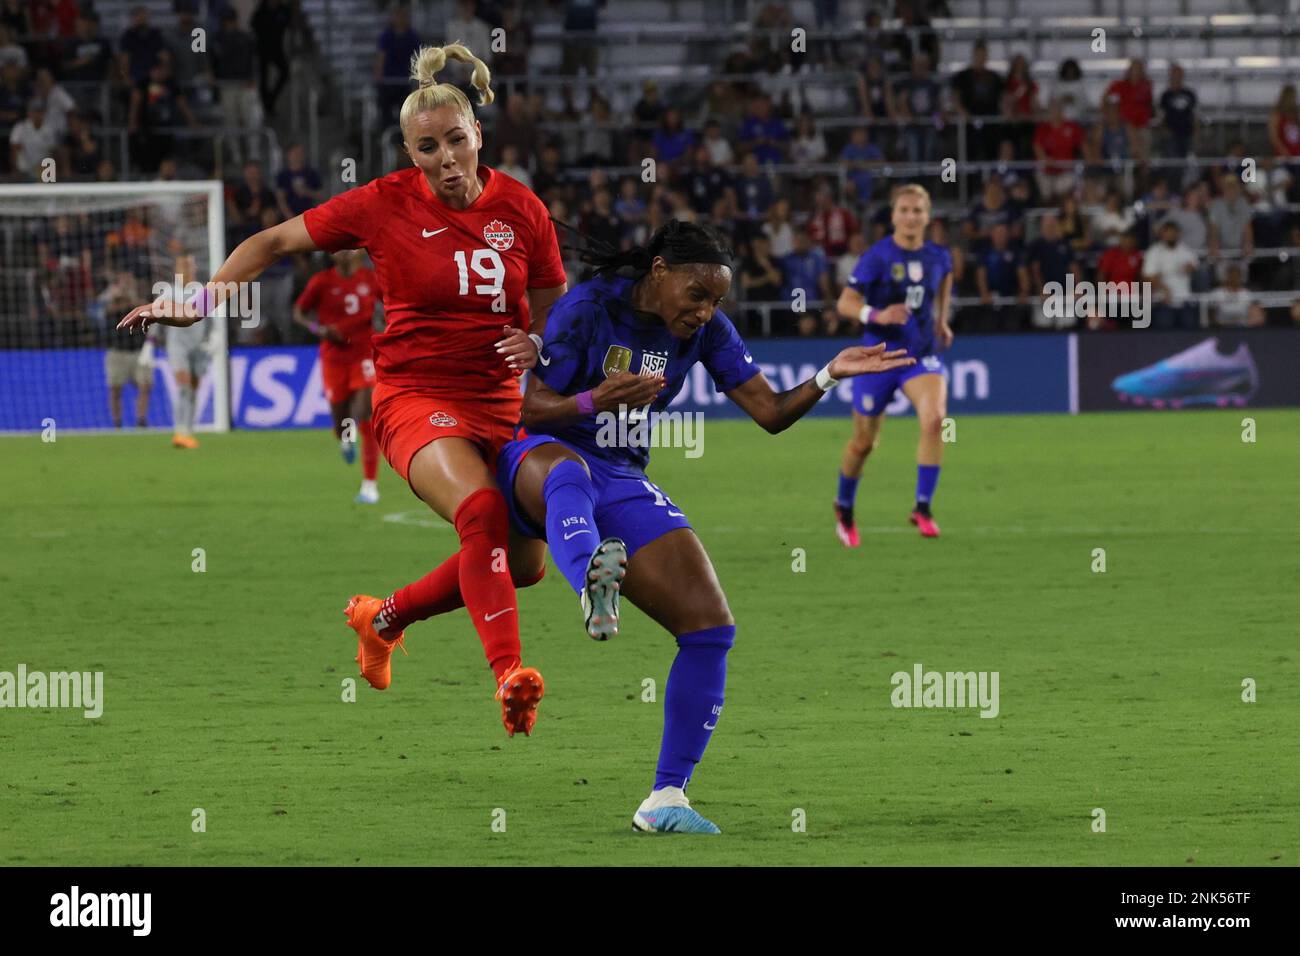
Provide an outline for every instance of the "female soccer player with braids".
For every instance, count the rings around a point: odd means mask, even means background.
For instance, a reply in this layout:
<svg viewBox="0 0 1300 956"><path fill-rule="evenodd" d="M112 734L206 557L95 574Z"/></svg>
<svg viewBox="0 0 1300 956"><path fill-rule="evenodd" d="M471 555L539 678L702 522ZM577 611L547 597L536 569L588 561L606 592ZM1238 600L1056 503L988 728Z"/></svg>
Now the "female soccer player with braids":
<svg viewBox="0 0 1300 956"><path fill-rule="evenodd" d="M785 392L776 392L752 360L734 326L718 308L732 281L731 251L713 228L672 220L653 234L647 247L586 257L597 269L597 277L574 288L551 309L542 351L524 399L523 421L530 434L505 446L498 460L498 484L508 495L515 530L548 542L557 566L579 595L589 635L602 641L617 632L619 591L674 636L679 648L666 685L664 733L652 792L635 813L632 824L641 831L715 833L720 829L689 806L684 790L722 711L727 655L737 628L711 562L682 510L646 476L648 429L612 427L618 415L634 418L662 411L683 387L695 363L702 363L718 387L769 433L781 432L807 413L840 378L900 368L913 362L903 352L857 346L843 350L813 379Z"/></svg>
<svg viewBox="0 0 1300 956"><path fill-rule="evenodd" d="M420 499L457 529L461 549L429 573L383 599L355 594L344 611L357 636L360 671L376 690L389 686L391 653L409 624L465 605L471 616L496 678L507 733L531 732L544 686L537 670L522 667L515 588L534 584L544 572L545 547L538 541L511 541L506 501L495 484L493 467L499 448L512 438L521 407L517 376L536 362L537 347L522 330L542 327L551 306L567 288L557 239L544 204L520 182L478 163L483 133L466 96L456 86L435 81L448 57L470 63L480 104L492 103L489 69L463 45L421 48L411 62L416 88L399 111L405 151L414 165L341 194L295 218L250 237L235 250L196 299L181 306L164 299L131 311L118 328L145 328L150 322L189 326L217 305L225 283L250 282L278 258L301 251L364 248L375 265L388 327L373 337L377 381L373 393L373 430L386 459Z"/></svg>

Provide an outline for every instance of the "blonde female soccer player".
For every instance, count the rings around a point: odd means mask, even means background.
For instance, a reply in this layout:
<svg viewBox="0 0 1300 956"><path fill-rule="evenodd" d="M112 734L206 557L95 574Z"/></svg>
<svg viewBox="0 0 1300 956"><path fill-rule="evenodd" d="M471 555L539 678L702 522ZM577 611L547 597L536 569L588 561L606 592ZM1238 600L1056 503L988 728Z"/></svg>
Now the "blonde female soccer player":
<svg viewBox="0 0 1300 956"><path fill-rule="evenodd" d="M890 349L904 347L917 364L878 374L862 375L853 379L853 431L843 453L835 506L838 536L846 547L857 547L860 542L853 515L854 498L864 464L877 441L886 408L900 387L916 409L920 429L915 504L909 520L928 538L940 535L930 510L943 456L942 423L946 415L946 387L943 364L936 351L948 348L954 337L948 321L952 283L952 257L946 248L924 239L932 211L929 193L918 184L901 186L892 197L893 234L878 241L861 257L836 303L839 314L864 323L863 345L886 343Z"/></svg>

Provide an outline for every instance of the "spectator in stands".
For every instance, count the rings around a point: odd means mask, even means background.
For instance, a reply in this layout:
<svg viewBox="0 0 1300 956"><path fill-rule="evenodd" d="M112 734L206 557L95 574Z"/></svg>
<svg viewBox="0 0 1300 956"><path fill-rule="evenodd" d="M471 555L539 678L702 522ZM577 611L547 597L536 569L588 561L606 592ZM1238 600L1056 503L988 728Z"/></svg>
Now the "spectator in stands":
<svg viewBox="0 0 1300 956"><path fill-rule="evenodd" d="M477 15L474 0L457 0L455 15L447 19L444 31L444 44L460 42L474 52L490 67L495 69L489 25Z"/></svg>
<svg viewBox="0 0 1300 956"><path fill-rule="evenodd" d="M261 228L262 212L268 208L278 208L275 194L265 183L261 166L253 161L244 165L242 182L232 190L227 206L228 227L231 231L234 241L228 244L233 248Z"/></svg>
<svg viewBox="0 0 1300 956"><path fill-rule="evenodd" d="M1074 251L1062 235L1058 217L1048 213L1041 221L1041 235L1028 246L1026 259L1030 272L1031 288L1040 293L1046 284L1052 282L1065 283L1067 274L1074 270L1076 263ZM1043 310L1038 310L1034 318L1034 325L1039 325L1038 316Z"/></svg>
<svg viewBox="0 0 1300 956"><path fill-rule="evenodd" d="M839 160L848 167L847 179L853 184L856 198L861 203L865 204L871 201L874 185L873 169L884 161L884 156L878 147L869 141L869 132L867 126L853 126L849 141L841 151Z"/></svg>
<svg viewBox="0 0 1300 956"><path fill-rule="evenodd" d="M999 142L995 168L986 176L998 179L1009 196L1016 192L1021 192L1025 198L1015 200L1024 204L1032 197L1032 190L1029 186L1029 179L1027 173L1013 165L1016 161L1016 145L1011 139L1004 139ZM1022 184L1026 189L1021 189Z"/></svg>
<svg viewBox="0 0 1300 956"><path fill-rule="evenodd" d="M1088 97L1080 66L1074 58L1068 58L1062 62L1059 68L1056 82L1051 92L1051 101L1060 104L1062 117L1067 121L1077 123L1084 119Z"/></svg>
<svg viewBox="0 0 1300 956"><path fill-rule="evenodd" d="M501 159L497 165L497 169L532 189L532 175L520 162L519 148L513 144L508 144L500 149Z"/></svg>
<svg viewBox="0 0 1300 956"><path fill-rule="evenodd" d="M256 47L260 78L259 89L264 115L273 118L276 113L276 102L289 77L290 67L286 49L286 36L292 24L293 13L286 0L260 0L250 19L250 30L256 38ZM470 47L485 50L483 56L490 57L485 43L482 47ZM275 80L271 80L272 67L275 72Z"/></svg>
<svg viewBox="0 0 1300 956"><path fill-rule="evenodd" d="M551 192L556 190L563 184L563 173L559 151L554 146L545 146L538 157L537 167L534 171L534 190L538 196L549 202Z"/></svg>
<svg viewBox="0 0 1300 956"><path fill-rule="evenodd" d="M90 13L84 13L76 21L75 37L65 42L60 74L63 80L71 86L70 91L81 107L93 113L102 112L99 106L100 87L107 82L112 60L112 51L108 42L99 35L99 22L97 17Z"/></svg>
<svg viewBox="0 0 1300 956"><path fill-rule="evenodd" d="M1212 262L1217 262L1222 254L1249 259L1253 255L1254 239L1252 222L1253 208L1244 195L1238 175L1225 173L1219 179L1221 195L1209 203L1207 215L1208 225L1208 252Z"/></svg>
<svg viewBox="0 0 1300 956"><path fill-rule="evenodd" d="M592 194L592 208L581 218L579 228L584 235L592 238L598 244L603 243L613 248L621 248L625 225L614 210L612 196L608 190L602 188Z"/></svg>
<svg viewBox="0 0 1300 956"><path fill-rule="evenodd" d="M795 230L792 222L790 201L783 197L770 204L761 232L768 238L771 253L775 259L780 260L794 251L794 238Z"/></svg>
<svg viewBox="0 0 1300 956"><path fill-rule="evenodd" d="M15 63L11 62L0 68L0 142L6 145L0 151L4 173L12 172L12 154L8 144L13 130L26 114L27 104L31 97L28 88L21 82L21 71Z"/></svg>
<svg viewBox="0 0 1300 956"><path fill-rule="evenodd" d="M818 246L828 259L838 257L847 249L849 237L859 230L858 221L851 211L836 203L831 186L824 182L815 189L814 208L807 224L807 232L814 245Z"/></svg>
<svg viewBox="0 0 1300 956"><path fill-rule="evenodd" d="M1111 191L1106 196L1103 207L1090 217L1090 242L1094 247L1106 248L1118 245L1122 235L1130 231L1136 223L1136 216L1132 207L1124 205L1121 195L1115 191Z"/></svg>
<svg viewBox="0 0 1300 956"><path fill-rule="evenodd" d="M899 29L889 36L888 44L895 51L897 68L904 69L915 60L916 55L924 53L930 66L936 66L940 61L940 51L938 39L930 25L928 17L916 10L911 0L896 0L895 17L900 21ZM916 34L918 39L914 44L911 34Z"/></svg>
<svg viewBox="0 0 1300 956"><path fill-rule="evenodd" d="M1015 150L1014 158L1030 158L1032 154L1032 142L1036 123L1041 112L1038 100L1038 84L1032 77L1028 61L1023 54L1016 54L1012 60L1003 91L1002 115L1011 121L1005 131L998 134L1001 139L1010 138Z"/></svg>
<svg viewBox="0 0 1300 956"><path fill-rule="evenodd" d="M171 75L170 52L164 49L151 69L146 80L133 89L129 108L128 131L132 163L144 173L155 174L161 161L172 154L176 142L169 128L183 124L192 127L197 124L185 98L179 92Z"/></svg>
<svg viewBox="0 0 1300 956"><path fill-rule="evenodd" d="M740 210L745 215L753 219L762 218L774 199L774 189L769 175L760 169L757 157L752 153L745 153L742 162L742 171L736 182L736 188Z"/></svg>
<svg viewBox="0 0 1300 956"><path fill-rule="evenodd" d="M952 262L953 288L956 296L959 289L964 289L969 281L969 273L966 269L966 255L963 247L950 241L947 223L942 218L932 218L928 232L929 241L948 249Z"/></svg>
<svg viewBox="0 0 1300 956"><path fill-rule="evenodd" d="M1018 244L1024 236L1023 210L1009 200L1000 181L994 177L986 183L981 197L973 206L964 231L973 253L980 255L990 242L993 228L1000 225L1007 228L1009 239Z"/></svg>
<svg viewBox="0 0 1300 956"><path fill-rule="evenodd" d="M868 248L866 237L861 231L855 231L849 238L847 249L835 261L835 288L840 289L847 285L858 262Z"/></svg>
<svg viewBox="0 0 1300 956"><path fill-rule="evenodd" d="M579 136L580 163L584 165L611 165L615 163L615 133L613 119L609 103L599 91L593 91L590 99L588 120Z"/></svg>
<svg viewBox="0 0 1300 956"><path fill-rule="evenodd" d="M931 72L929 58L922 52L913 57L910 73L895 83L895 111L898 118L908 121L903 136L907 161L913 163L929 162L934 156L937 123L943 120L942 90Z"/></svg>
<svg viewBox="0 0 1300 956"><path fill-rule="evenodd" d="M790 147L790 159L792 163L805 166L825 163L827 156L827 146L824 136L816 126L812 115L805 113L800 115L796 123L795 135Z"/></svg>
<svg viewBox="0 0 1300 956"><path fill-rule="evenodd" d="M1142 59L1133 58L1123 77L1112 81L1106 91L1103 101L1116 104L1120 118L1129 128L1133 157L1144 163L1148 155L1149 137L1148 131L1154 112L1152 85L1146 74Z"/></svg>
<svg viewBox="0 0 1300 956"><path fill-rule="evenodd" d="M769 97L760 95L751 100L749 111L741 125L740 136L741 146L752 154L759 162L775 164L783 161L785 145L791 134L782 119L773 115L772 101Z"/></svg>
<svg viewBox="0 0 1300 956"><path fill-rule="evenodd" d="M984 318L990 330L1015 331L1023 329L1029 289L1029 276L1023 255L1011 242L1011 231L1005 223L1000 223L990 228L989 244L983 253L977 256L977 284L981 301L988 307ZM1005 298L1015 298L1016 304L994 304L994 296Z"/></svg>
<svg viewBox="0 0 1300 956"><path fill-rule="evenodd" d="M149 21L149 11L143 6L135 6L131 12L131 25L122 35L118 41L118 48L128 56L129 66L129 76L132 83L139 84L147 81L159 53L166 47L162 35Z"/></svg>
<svg viewBox="0 0 1300 956"><path fill-rule="evenodd" d="M513 146L521 157L531 157L538 141L538 135L528 98L522 95L512 95L505 101L502 113L498 118L496 127L488 142L503 152L507 146Z"/></svg>
<svg viewBox="0 0 1300 956"><path fill-rule="evenodd" d="M709 213L718 198L724 198L733 193L732 177L724 168L713 163L707 147L700 145L694 149L694 162L688 173L683 178L683 184L693 208L699 213Z"/></svg>
<svg viewBox="0 0 1300 956"><path fill-rule="evenodd" d="M1289 193L1293 184L1293 177L1286 164L1273 158L1262 158L1259 165L1262 188L1258 192L1258 197L1254 205L1258 220L1252 231L1257 233L1259 245L1266 247L1284 245L1290 218L1288 209Z"/></svg>
<svg viewBox="0 0 1300 956"><path fill-rule="evenodd" d="M955 103L958 113L967 124L967 158L977 163L993 159L1000 134L1000 127L986 125L985 120L1002 115L1004 82L1001 76L987 67L987 47L982 39L973 44L970 66L956 73L951 82L956 94Z"/></svg>
<svg viewBox="0 0 1300 956"><path fill-rule="evenodd" d="M1270 114L1268 122L1268 130L1270 142L1274 155L1291 161L1300 156L1300 114L1297 109L1297 96L1295 84L1287 83L1282 88Z"/></svg>
<svg viewBox="0 0 1300 956"><path fill-rule="evenodd" d="M633 107L633 116L637 127L649 136L660 122L666 109L665 105L660 97L659 88L657 82L653 80L646 80L642 86L642 94Z"/></svg>
<svg viewBox="0 0 1300 956"><path fill-rule="evenodd" d="M53 159L60 138L58 132L47 122L45 102L35 97L28 102L26 118L15 125L9 135L12 170L26 179L40 180L46 159Z"/></svg>
<svg viewBox="0 0 1300 956"><path fill-rule="evenodd" d="M781 299L785 280L778 259L771 254L769 241L766 235L760 233L751 237L748 253L742 259L740 282L744 302L775 302ZM762 320L759 312L749 312L746 320L752 326Z"/></svg>
<svg viewBox="0 0 1300 956"><path fill-rule="evenodd" d="M1067 194L1060 199L1058 216L1061 226L1062 235L1076 252L1080 253L1088 249L1090 241L1087 218L1080 209L1078 202L1072 194Z"/></svg>
<svg viewBox="0 0 1300 956"><path fill-rule="evenodd" d="M705 124L702 145L708 150L711 162L717 166L728 166L734 163L734 151L730 143L722 134L722 130L718 121L710 120Z"/></svg>
<svg viewBox="0 0 1300 956"><path fill-rule="evenodd" d="M1102 115L1100 121L1091 127L1085 145L1085 156L1090 164L1097 166L1107 164L1116 171L1135 154L1133 128L1122 119L1118 104L1111 97L1102 102Z"/></svg>
<svg viewBox="0 0 1300 956"><path fill-rule="evenodd" d="M512 4L503 9L500 25L508 39L505 50L498 52L491 51L491 45L485 48L494 58L492 62L492 72L494 79L503 80L526 77L528 73L528 61L533 42L533 25L530 19L525 19L519 6ZM502 82L499 96L506 101L513 95L526 89L525 83L516 87Z"/></svg>
<svg viewBox="0 0 1300 956"><path fill-rule="evenodd" d="M1250 292L1242 285L1242 270L1240 265L1234 263L1227 266L1223 285L1213 290L1210 294L1209 301L1210 309L1208 317L1211 325L1221 327L1231 327L1260 326L1265 324L1265 316L1261 310L1252 310L1253 301Z"/></svg>
<svg viewBox="0 0 1300 956"><path fill-rule="evenodd" d="M880 57L869 57L857 77L858 108L861 115L879 120L892 119L894 115L893 94L893 86Z"/></svg>
<svg viewBox="0 0 1300 956"><path fill-rule="evenodd" d="M655 156L659 162L674 163L689 152L694 147L694 136L692 132L684 128L680 111L674 108L669 108L664 113L659 127L651 138Z"/></svg>
<svg viewBox="0 0 1300 956"><path fill-rule="evenodd" d="M258 344L291 344L294 325L292 321L292 296L294 284L294 268L292 258L286 256L278 260L263 272L259 278L260 298L260 308L254 326ZM276 207L267 207L262 210L261 229L272 228L282 220Z"/></svg>
<svg viewBox="0 0 1300 956"><path fill-rule="evenodd" d="M67 117L67 129L64 135L60 153L59 169L70 171L69 178L75 181L89 182L94 179L100 163L103 159L103 152L101 144L90 132L90 126L85 117L78 111L71 111Z"/></svg>
<svg viewBox="0 0 1300 956"><path fill-rule="evenodd" d="M1041 122L1034 134L1034 155L1039 163L1039 194L1045 202L1052 203L1075 189L1075 174L1073 166L1083 145L1083 127L1072 120L1067 120L1061 99L1055 99L1048 109L1047 121Z"/></svg>
<svg viewBox="0 0 1300 956"><path fill-rule="evenodd" d="M1162 125L1165 135L1163 154L1166 158L1183 158L1194 152L1196 143L1196 120L1197 96L1194 91L1186 87L1184 70L1179 64L1170 64L1167 90L1162 93L1159 103L1162 115Z"/></svg>
<svg viewBox="0 0 1300 956"><path fill-rule="evenodd" d="M67 130L67 118L69 113L76 108L76 103L67 91L56 81L50 69L41 66L35 73L33 88L34 96L44 101L46 105L46 121L60 140Z"/></svg>
<svg viewBox="0 0 1300 956"><path fill-rule="evenodd" d="M23 46L19 44L7 24L0 22L0 67L12 63L16 64L20 71L26 71L29 66L29 59L26 51Z"/></svg>
<svg viewBox="0 0 1300 956"><path fill-rule="evenodd" d="M561 67L561 74L576 75L581 69L591 76L597 75L599 60L599 47L596 40L600 8L605 7L605 0L566 0L563 27L565 34Z"/></svg>
<svg viewBox="0 0 1300 956"><path fill-rule="evenodd" d="M614 205L615 212L625 224L628 238L633 242L639 244L647 213L646 203L638 196L638 184L636 179L629 177L622 180L619 186L619 195Z"/></svg>
<svg viewBox="0 0 1300 956"><path fill-rule="evenodd" d="M24 0L5 0L0 8L0 21L9 31L14 38L26 37L32 33L28 5Z"/></svg>
<svg viewBox="0 0 1300 956"><path fill-rule="evenodd" d="M377 100L381 123L386 127L396 124L398 109L408 93L411 58L419 48L421 42L418 33L411 28L409 7L399 2L392 8L389 25L379 36L373 70L377 93Z"/></svg>
<svg viewBox="0 0 1300 956"><path fill-rule="evenodd" d="M809 308L816 301L826 301L832 298L830 282L830 266L821 249L814 247L808 234L798 230L795 234L795 249L781 261L785 282L782 296L787 302L794 301L794 297L801 289L804 301Z"/></svg>
<svg viewBox="0 0 1300 956"><path fill-rule="evenodd" d="M1195 328L1198 324L1196 306L1190 299L1192 291L1191 280L1198 267L1198 256L1188 246L1181 242L1181 230L1178 222L1170 217L1159 226L1160 241L1152 245L1145 253L1142 276L1152 282L1154 295L1153 324L1158 328Z"/></svg>
<svg viewBox="0 0 1300 956"><path fill-rule="evenodd" d="M1141 279L1143 267L1143 254L1138 247L1136 231L1130 230L1122 234L1119 243L1106 249L1100 257L1097 270L1099 283L1121 283L1127 286L1128 295L1136 294L1135 284Z"/></svg>
<svg viewBox="0 0 1300 956"><path fill-rule="evenodd" d="M220 91L222 121L227 130L252 131L260 129L263 119L257 81L257 57L255 40L249 32L240 28L236 12L231 9L222 14L220 29L211 41L213 74ZM236 132L230 137L232 161L238 162L245 158L254 159L261 154L257 138Z"/></svg>
<svg viewBox="0 0 1300 956"><path fill-rule="evenodd" d="M321 176L308 166L305 147L301 144L293 144L285 154L285 167L276 175L276 194L281 214L286 220L302 214L319 202L323 196Z"/></svg>
<svg viewBox="0 0 1300 956"><path fill-rule="evenodd" d="M1181 243L1193 252L1200 260L1207 256L1209 249L1209 225L1206 215L1209 199L1208 188L1204 182L1198 182L1183 193L1182 205L1169 213L1167 219L1176 222L1179 227ZM1209 288L1211 273L1207 263L1198 267L1192 280L1194 291L1203 291Z"/></svg>
<svg viewBox="0 0 1300 956"><path fill-rule="evenodd" d="M176 6L177 22L163 37L172 56L174 78L180 93L193 103L200 87L211 83L211 59L207 51L195 51L193 32L198 26L196 0L180 0Z"/></svg>

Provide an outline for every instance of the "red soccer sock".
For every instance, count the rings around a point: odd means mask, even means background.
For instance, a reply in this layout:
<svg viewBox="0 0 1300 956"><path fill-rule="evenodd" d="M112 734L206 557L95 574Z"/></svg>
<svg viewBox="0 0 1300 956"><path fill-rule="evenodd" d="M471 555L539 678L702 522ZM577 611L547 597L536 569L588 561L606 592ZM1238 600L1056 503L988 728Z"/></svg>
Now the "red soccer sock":
<svg viewBox="0 0 1300 956"><path fill-rule="evenodd" d="M460 590L489 662L498 680L519 663L521 652L516 594L507 563L509 523L505 499L496 488L483 488L469 495L455 512L454 523L461 540L459 571Z"/></svg>
<svg viewBox="0 0 1300 956"><path fill-rule="evenodd" d="M422 578L394 592L384 602L380 611L387 625L379 631L381 637L390 640L412 623L456 610L464 606L464 600L460 590L459 572L460 552L456 552ZM545 564L535 575L519 579L511 578L515 588L529 587L540 582L545 574Z"/></svg>
<svg viewBox="0 0 1300 956"><path fill-rule="evenodd" d="M368 481L374 481L377 477L379 453L371 419L364 419L360 423L362 468L363 472L363 478Z"/></svg>

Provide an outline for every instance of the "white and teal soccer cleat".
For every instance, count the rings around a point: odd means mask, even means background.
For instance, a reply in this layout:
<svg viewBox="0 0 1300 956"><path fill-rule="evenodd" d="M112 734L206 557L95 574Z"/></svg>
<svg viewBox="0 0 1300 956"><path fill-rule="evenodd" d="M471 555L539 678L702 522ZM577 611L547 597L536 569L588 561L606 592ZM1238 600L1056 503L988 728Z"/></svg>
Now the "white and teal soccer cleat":
<svg viewBox="0 0 1300 956"><path fill-rule="evenodd" d="M627 551L625 543L619 538L611 537L603 540L590 557L585 576L586 586L580 596L587 634L593 639L603 641L618 633L620 586L626 573L627 561Z"/></svg>
<svg viewBox="0 0 1300 956"><path fill-rule="evenodd" d="M1231 355L1220 354L1218 338L1210 337L1196 345L1146 367L1121 375L1114 379L1111 386L1121 401L1157 408L1179 408L1190 405L1245 406L1257 391L1259 382L1257 368L1246 342L1242 342Z"/></svg>
<svg viewBox="0 0 1300 956"><path fill-rule="evenodd" d="M377 481L363 480L360 490L354 499L354 502L360 504L377 504L380 499L377 483Z"/></svg>
<svg viewBox="0 0 1300 956"><path fill-rule="evenodd" d="M716 835L722 834L720 828L690 807L689 801L680 787L667 787L654 791L640 806L634 815L632 823L633 829L640 832L667 833L682 833Z"/></svg>
<svg viewBox="0 0 1300 956"><path fill-rule="evenodd" d="M340 439L340 449L344 462L349 465L353 464L356 458L357 452L357 442Z"/></svg>

